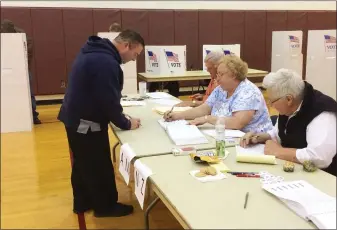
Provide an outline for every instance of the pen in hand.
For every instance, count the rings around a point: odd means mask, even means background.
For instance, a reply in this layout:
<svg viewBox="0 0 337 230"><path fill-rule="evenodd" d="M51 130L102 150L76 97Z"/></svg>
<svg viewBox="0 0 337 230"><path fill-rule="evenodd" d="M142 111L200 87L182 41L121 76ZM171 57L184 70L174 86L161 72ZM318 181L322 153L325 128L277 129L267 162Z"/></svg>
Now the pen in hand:
<svg viewBox="0 0 337 230"><path fill-rule="evenodd" d="M172 112L175 106L174 104L171 109L167 114L167 116L165 120L167 120Z"/></svg>

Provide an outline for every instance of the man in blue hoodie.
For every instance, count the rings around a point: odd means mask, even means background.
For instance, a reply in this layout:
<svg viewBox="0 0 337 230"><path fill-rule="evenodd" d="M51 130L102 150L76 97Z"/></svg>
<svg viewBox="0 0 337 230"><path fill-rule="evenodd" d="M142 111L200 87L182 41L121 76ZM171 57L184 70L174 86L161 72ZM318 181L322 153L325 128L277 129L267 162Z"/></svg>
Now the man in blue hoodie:
<svg viewBox="0 0 337 230"><path fill-rule="evenodd" d="M137 129L140 125L140 120L123 115L123 109L120 103L123 84L123 72L120 65L136 59L144 48L144 39L137 33L130 30L124 30L112 41L95 36L89 37L74 61L69 77L69 82L62 106L59 113L58 119L64 123L70 148L73 154L73 165L71 178L74 200L74 213L81 213L93 209L95 217L113 217L129 215L133 212L133 206L118 203L118 194L115 181L114 169L111 159L108 132L108 126L109 122L124 130Z"/></svg>

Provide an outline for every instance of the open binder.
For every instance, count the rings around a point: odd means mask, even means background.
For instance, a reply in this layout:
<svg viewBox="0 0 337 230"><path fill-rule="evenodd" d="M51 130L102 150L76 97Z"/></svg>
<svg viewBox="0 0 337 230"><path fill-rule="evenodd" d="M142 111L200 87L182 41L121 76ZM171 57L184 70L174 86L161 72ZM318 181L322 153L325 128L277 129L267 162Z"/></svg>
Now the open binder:
<svg viewBox="0 0 337 230"><path fill-rule="evenodd" d="M299 181L285 182L273 184L266 184L262 188L271 193L277 197L296 213L303 218L314 223L319 229L336 229L336 198L328 195L315 188L315 187L303 180L297 180Z"/></svg>
<svg viewBox="0 0 337 230"><path fill-rule="evenodd" d="M175 121L171 122L166 122L162 119L158 121L159 123L166 131L171 140L178 146L185 145L189 145L202 144L209 143L208 139L204 136L197 126L193 125L188 125L188 122L184 120Z"/></svg>

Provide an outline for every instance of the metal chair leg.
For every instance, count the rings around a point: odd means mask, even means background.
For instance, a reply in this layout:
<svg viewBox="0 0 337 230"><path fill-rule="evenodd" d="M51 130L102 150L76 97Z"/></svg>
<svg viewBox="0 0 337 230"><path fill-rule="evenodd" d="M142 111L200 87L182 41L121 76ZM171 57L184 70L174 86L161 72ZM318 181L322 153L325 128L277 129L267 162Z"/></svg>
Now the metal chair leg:
<svg viewBox="0 0 337 230"><path fill-rule="evenodd" d="M81 230L85 230L87 229L86 226L85 216L84 213L80 213L79 215L78 213L78 217L79 229Z"/></svg>
<svg viewBox="0 0 337 230"><path fill-rule="evenodd" d="M149 230L149 213L153 207L157 204L160 199L159 197L156 197L149 205L146 210L145 213L145 229L148 230Z"/></svg>

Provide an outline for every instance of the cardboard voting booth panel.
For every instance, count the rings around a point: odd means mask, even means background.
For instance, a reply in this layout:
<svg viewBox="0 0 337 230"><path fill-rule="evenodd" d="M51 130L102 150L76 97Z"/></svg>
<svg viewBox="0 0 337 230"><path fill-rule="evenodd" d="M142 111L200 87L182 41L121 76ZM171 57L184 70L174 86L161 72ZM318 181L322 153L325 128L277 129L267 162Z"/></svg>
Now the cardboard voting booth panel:
<svg viewBox="0 0 337 230"><path fill-rule="evenodd" d="M124 83L123 87L122 94L137 94L137 65L136 61L131 61L129 62L121 65L122 71L123 69L124 79ZM117 32L99 32L97 35L102 38L106 38L112 41L117 37L119 33Z"/></svg>
<svg viewBox="0 0 337 230"><path fill-rule="evenodd" d="M308 33L307 63L306 66L306 79L313 87L336 100L336 30L309 30Z"/></svg>
<svg viewBox="0 0 337 230"><path fill-rule="evenodd" d="M232 53L240 57L240 44L229 44L227 45L203 45L203 49L202 51L203 57L202 55L203 70L206 71L207 69L204 63L204 60L207 54L212 51L218 51L222 50L223 51L225 55L231 54Z"/></svg>
<svg viewBox="0 0 337 230"><path fill-rule="evenodd" d="M303 31L273 31L272 36L272 50L271 71L274 72L282 68L291 69L297 72L302 77L303 61L302 47L303 41Z"/></svg>
<svg viewBox="0 0 337 230"><path fill-rule="evenodd" d="M1 133L31 131L33 125L32 110L29 79L26 34L22 33L1 33Z"/></svg>
<svg viewBox="0 0 337 230"><path fill-rule="evenodd" d="M145 57L146 73L157 75L178 74L184 73L186 70L186 46L145 46Z"/></svg>

